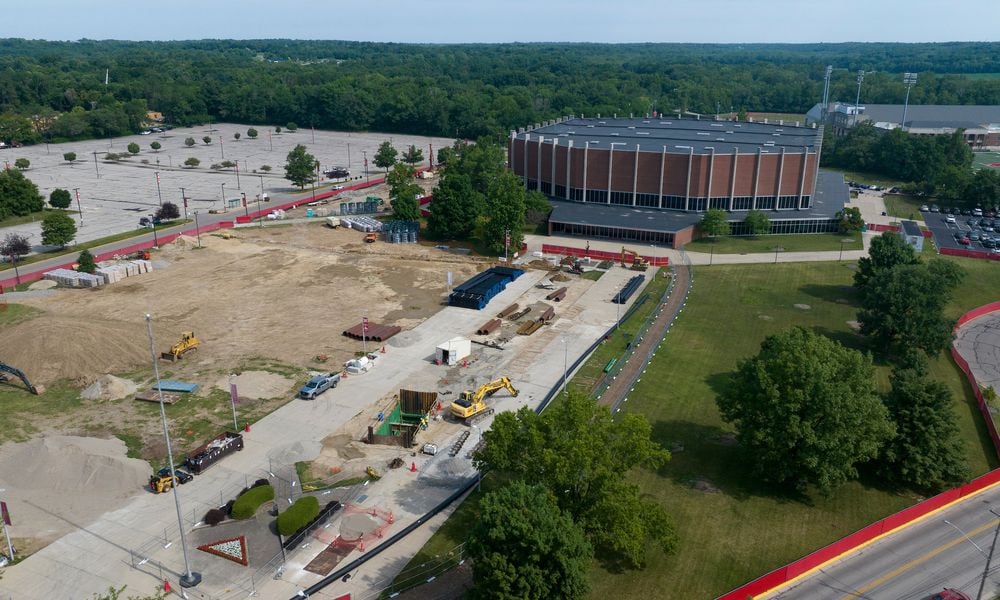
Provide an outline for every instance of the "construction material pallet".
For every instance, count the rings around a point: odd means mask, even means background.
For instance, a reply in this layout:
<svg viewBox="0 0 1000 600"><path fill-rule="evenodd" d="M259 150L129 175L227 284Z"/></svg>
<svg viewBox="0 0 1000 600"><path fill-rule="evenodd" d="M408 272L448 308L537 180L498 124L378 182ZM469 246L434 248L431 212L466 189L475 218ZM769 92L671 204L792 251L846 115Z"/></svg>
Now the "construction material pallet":
<svg viewBox="0 0 1000 600"><path fill-rule="evenodd" d="M540 321L532 321L524 323L520 326L517 332L520 335L530 335L542 327L543 323Z"/></svg>
<svg viewBox="0 0 1000 600"><path fill-rule="evenodd" d="M152 402L159 402L159 396L156 390L150 390L142 393L138 393L133 397L137 400ZM181 399L180 394L163 392L162 396L164 404L171 404L175 403Z"/></svg>

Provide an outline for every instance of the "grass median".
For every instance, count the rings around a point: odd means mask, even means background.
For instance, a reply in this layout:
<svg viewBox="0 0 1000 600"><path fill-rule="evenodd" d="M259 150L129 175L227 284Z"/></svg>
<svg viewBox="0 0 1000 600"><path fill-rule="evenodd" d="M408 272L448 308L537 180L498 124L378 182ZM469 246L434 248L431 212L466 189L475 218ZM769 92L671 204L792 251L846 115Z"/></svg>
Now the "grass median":
<svg viewBox="0 0 1000 600"><path fill-rule="evenodd" d="M782 248L777 252L812 252L817 251L838 252L842 249L846 251L861 250L863 246L860 232L848 233L850 234L829 233L802 235L772 235L752 237L732 237L700 238L686 245L685 249L690 252L725 254L774 253L776 248Z"/></svg>

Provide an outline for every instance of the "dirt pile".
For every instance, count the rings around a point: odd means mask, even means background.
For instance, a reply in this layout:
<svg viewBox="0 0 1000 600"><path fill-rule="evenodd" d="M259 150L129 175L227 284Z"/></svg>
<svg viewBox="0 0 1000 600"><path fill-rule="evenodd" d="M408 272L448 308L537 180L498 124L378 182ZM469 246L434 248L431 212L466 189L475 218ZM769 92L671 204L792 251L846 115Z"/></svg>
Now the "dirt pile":
<svg viewBox="0 0 1000 600"><path fill-rule="evenodd" d="M54 436L17 444L6 444L0 448L0 487L7 488L4 497L17 521L16 537L35 538L35 543L46 543L87 524L104 513L120 507L127 498L142 493L150 473L150 466L144 461L127 458L125 443L117 439L103 439L68 436Z"/></svg>
<svg viewBox="0 0 1000 600"><path fill-rule="evenodd" d="M81 392L81 398L88 400L116 400L126 398L135 394L137 390L137 385L130 380L117 377L109 374L106 374L101 376L95 381Z"/></svg>
<svg viewBox="0 0 1000 600"><path fill-rule="evenodd" d="M236 384L238 395L243 398L260 399L276 398L287 394L295 382L290 379L274 373L263 371L244 371L233 378L232 382ZM214 383L214 387L229 391L230 378L226 376L219 379Z"/></svg>

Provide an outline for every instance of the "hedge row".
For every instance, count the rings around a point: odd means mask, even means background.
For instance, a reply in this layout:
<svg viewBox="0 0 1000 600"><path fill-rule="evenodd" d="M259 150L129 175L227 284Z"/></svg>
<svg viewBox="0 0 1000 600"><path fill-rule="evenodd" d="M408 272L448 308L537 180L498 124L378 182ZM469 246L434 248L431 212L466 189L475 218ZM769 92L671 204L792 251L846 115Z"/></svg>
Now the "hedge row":
<svg viewBox="0 0 1000 600"><path fill-rule="evenodd" d="M318 498L311 496L304 496L300 498L291 506L277 517L277 527L280 534L284 536L291 536L306 526L316 518L320 511Z"/></svg>
<svg viewBox="0 0 1000 600"><path fill-rule="evenodd" d="M253 517L256 513L257 509L263 504L274 499L274 488L270 485L262 485L250 489L241 494L236 500L232 507L230 514L235 519L247 519Z"/></svg>

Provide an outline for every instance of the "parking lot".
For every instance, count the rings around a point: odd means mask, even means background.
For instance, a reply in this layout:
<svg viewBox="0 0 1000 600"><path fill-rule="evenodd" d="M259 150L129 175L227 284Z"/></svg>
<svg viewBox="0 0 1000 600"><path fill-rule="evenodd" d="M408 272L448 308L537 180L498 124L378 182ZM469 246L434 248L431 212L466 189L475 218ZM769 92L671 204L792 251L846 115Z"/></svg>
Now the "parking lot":
<svg viewBox="0 0 1000 600"><path fill-rule="evenodd" d="M934 235L935 242L939 248L949 248L987 252L1000 253L1000 217L992 213L988 212L981 216L966 214L951 207L940 207L937 213L932 210L922 211L925 222Z"/></svg>

